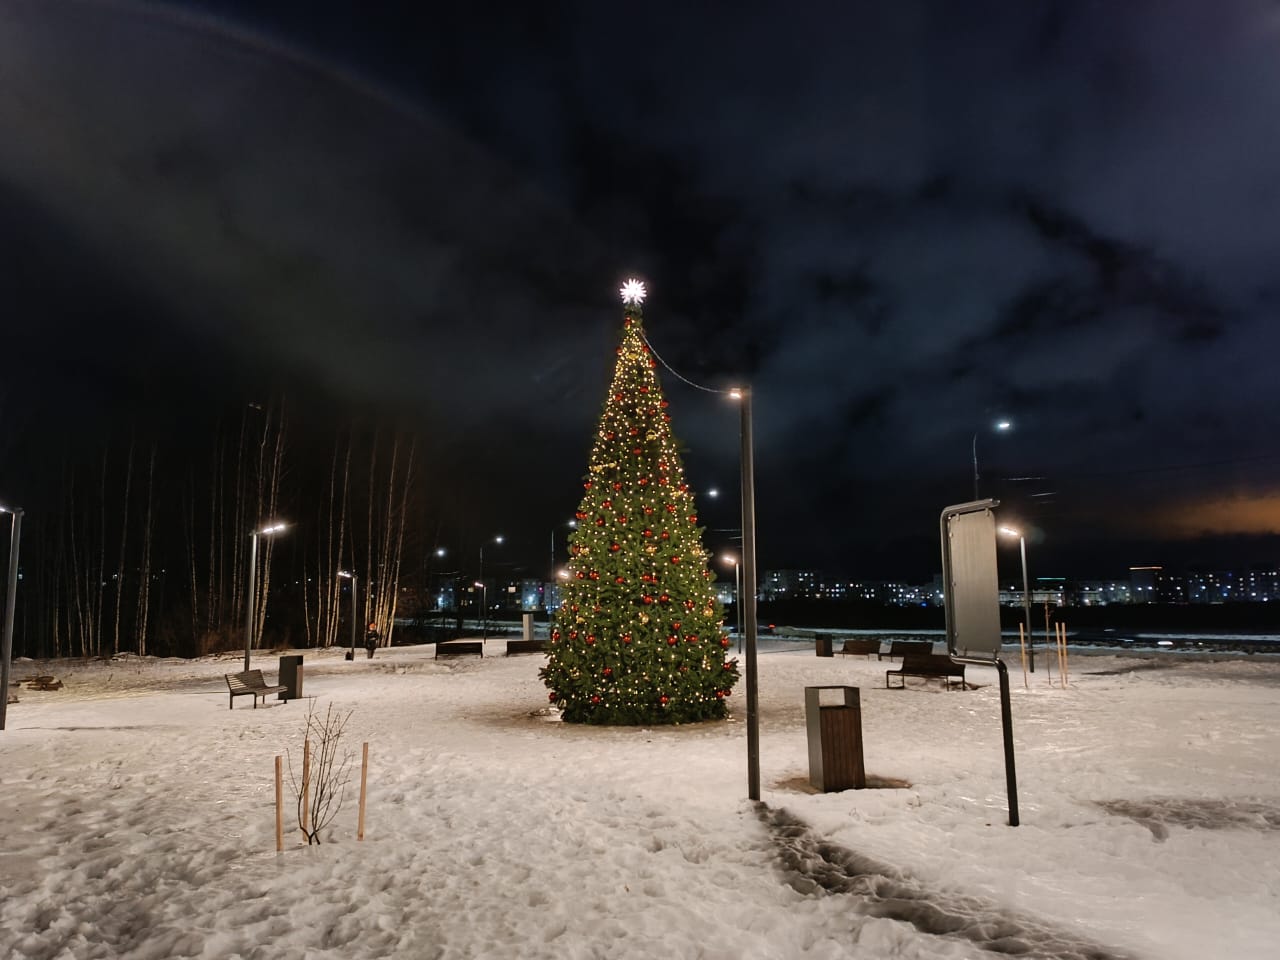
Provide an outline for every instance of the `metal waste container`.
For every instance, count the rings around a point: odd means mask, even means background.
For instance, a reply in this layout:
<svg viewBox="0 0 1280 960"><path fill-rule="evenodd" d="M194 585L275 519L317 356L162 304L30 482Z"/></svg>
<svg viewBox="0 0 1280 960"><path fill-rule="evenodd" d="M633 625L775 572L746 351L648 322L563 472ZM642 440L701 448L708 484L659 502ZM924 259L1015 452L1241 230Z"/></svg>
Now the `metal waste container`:
<svg viewBox="0 0 1280 960"><path fill-rule="evenodd" d="M832 635L828 633L815 633L815 639L816 655L819 657L833 657L832 640Z"/></svg>
<svg viewBox="0 0 1280 960"><path fill-rule="evenodd" d="M812 786L822 792L833 792L851 788L860 789L866 786L862 744L860 701L859 688L847 686L813 686L805 688L805 708L809 762L809 779ZM822 704L822 691L842 691L842 702Z"/></svg>
<svg viewBox="0 0 1280 960"><path fill-rule="evenodd" d="M302 655L289 655L279 657L278 684L287 688L278 694L278 699L286 701L301 698L302 694L304 672Z"/></svg>

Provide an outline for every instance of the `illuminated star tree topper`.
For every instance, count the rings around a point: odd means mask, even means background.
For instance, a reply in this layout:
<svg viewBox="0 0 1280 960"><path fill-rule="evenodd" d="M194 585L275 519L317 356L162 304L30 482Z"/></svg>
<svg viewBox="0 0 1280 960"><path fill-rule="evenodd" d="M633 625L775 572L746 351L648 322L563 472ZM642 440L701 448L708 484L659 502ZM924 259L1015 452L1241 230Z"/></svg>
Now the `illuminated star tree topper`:
<svg viewBox="0 0 1280 960"><path fill-rule="evenodd" d="M638 305L642 304L646 295L646 288L644 282L634 278L629 278L620 289L620 293L623 303L629 305L633 304Z"/></svg>

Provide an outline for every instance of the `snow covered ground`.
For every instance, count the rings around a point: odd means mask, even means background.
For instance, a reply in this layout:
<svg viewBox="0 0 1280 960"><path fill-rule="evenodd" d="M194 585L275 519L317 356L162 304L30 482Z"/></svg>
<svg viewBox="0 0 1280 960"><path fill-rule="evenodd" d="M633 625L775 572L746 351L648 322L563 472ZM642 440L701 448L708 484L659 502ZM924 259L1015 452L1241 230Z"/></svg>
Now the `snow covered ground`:
<svg viewBox="0 0 1280 960"><path fill-rule="evenodd" d="M1270 958L1280 940L1280 661L1270 658L1073 656L1068 689L1016 673L1012 691L1022 825L1008 827L995 671L968 667L978 689L958 692L912 679L905 691L883 689L886 663L859 657L816 658L810 646L767 642L760 655L762 806L748 802L742 687L732 722L673 728L581 728L551 719L535 656L503 657L504 640L493 640L484 659L433 660L431 647L396 648L349 664L335 651L305 651L304 701L255 708L243 697L230 712L223 673L240 670L240 659L16 662L13 675L53 674L66 685L55 692L21 690L0 736L0 957L48 958L707 958L959 958L1004 953L1058 958ZM306 848L295 829L275 854L273 757L300 749L307 702L353 711L345 741L356 757L367 740L371 755L366 838L356 842L355 784L322 846ZM860 686L866 765L879 788L818 795L809 788L802 688L826 683ZM277 659L264 653L254 661L273 678Z"/></svg>

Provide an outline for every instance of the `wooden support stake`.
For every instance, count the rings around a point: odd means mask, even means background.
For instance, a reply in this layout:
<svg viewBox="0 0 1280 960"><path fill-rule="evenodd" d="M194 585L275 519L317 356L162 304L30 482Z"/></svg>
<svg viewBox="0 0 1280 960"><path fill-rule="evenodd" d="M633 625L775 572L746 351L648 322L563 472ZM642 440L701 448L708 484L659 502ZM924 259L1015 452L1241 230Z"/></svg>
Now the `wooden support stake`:
<svg viewBox="0 0 1280 960"><path fill-rule="evenodd" d="M274 765L275 771L275 808L276 820L275 825L277 854L281 854L283 850L283 805L282 782L282 760L281 756L276 756Z"/></svg>
<svg viewBox="0 0 1280 960"><path fill-rule="evenodd" d="M302 807L300 821L300 828L304 834L309 834L309 783L310 761L310 742L307 738L304 742L304 749L302 765Z"/></svg>
<svg viewBox="0 0 1280 960"><path fill-rule="evenodd" d="M1046 599L1044 606L1045 618L1045 641L1047 682L1052 685L1052 662L1048 659L1047 654L1050 642L1050 610L1049 603Z"/></svg>
<svg viewBox="0 0 1280 960"><path fill-rule="evenodd" d="M368 742L364 742L362 753L362 764L360 786L357 840L362 841L364 837L364 832L366 801L366 792L368 761Z"/></svg>
<svg viewBox="0 0 1280 960"><path fill-rule="evenodd" d="M1059 660L1060 682L1064 689L1067 685L1067 665L1068 659L1066 629L1065 623L1058 623L1058 648Z"/></svg>
<svg viewBox="0 0 1280 960"><path fill-rule="evenodd" d="M1025 630L1025 625L1019 622L1019 636L1022 668L1024 676L1024 688L1029 688L1027 664L1027 654Z"/></svg>

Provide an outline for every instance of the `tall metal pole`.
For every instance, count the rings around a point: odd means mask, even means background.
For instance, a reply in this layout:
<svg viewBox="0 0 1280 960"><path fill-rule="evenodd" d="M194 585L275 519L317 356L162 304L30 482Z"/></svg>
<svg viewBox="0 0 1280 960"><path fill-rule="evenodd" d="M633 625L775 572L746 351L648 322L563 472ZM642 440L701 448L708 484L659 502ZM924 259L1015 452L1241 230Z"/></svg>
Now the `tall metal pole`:
<svg viewBox="0 0 1280 960"><path fill-rule="evenodd" d="M250 668L250 662L255 609L256 573L256 558L258 533L255 529L251 534L251 544L249 561L246 603L246 620L244 669L246 673Z"/></svg>
<svg viewBox="0 0 1280 960"><path fill-rule="evenodd" d="M477 583L479 590L477 594L478 610L478 614L481 620L482 632L482 642L487 640L487 611L483 593L484 578L483 573L484 551L483 543L480 544L479 551L479 575Z"/></svg>
<svg viewBox="0 0 1280 960"><path fill-rule="evenodd" d="M735 612L736 626L738 637L738 652L742 653L743 635L742 592L741 581L741 563L735 560Z"/></svg>
<svg viewBox="0 0 1280 960"><path fill-rule="evenodd" d="M10 554L6 607L2 647L0 651L0 730L5 729L9 691L10 673L19 555L22 509L16 508L9 511L12 515Z"/></svg>
<svg viewBox="0 0 1280 960"><path fill-rule="evenodd" d="M1029 656L1029 662L1030 672L1035 672L1035 666L1034 643L1031 631L1031 615L1027 558L1025 536L1020 535L1020 545L1022 572L1024 584L1023 599L1024 615Z"/></svg>
<svg viewBox="0 0 1280 960"><path fill-rule="evenodd" d="M746 639L745 666L747 710L748 782L749 798L754 801L760 801L760 769L758 715L755 526L751 395L748 387L738 391L741 408L741 483L743 554L742 587L744 607L743 612Z"/></svg>

